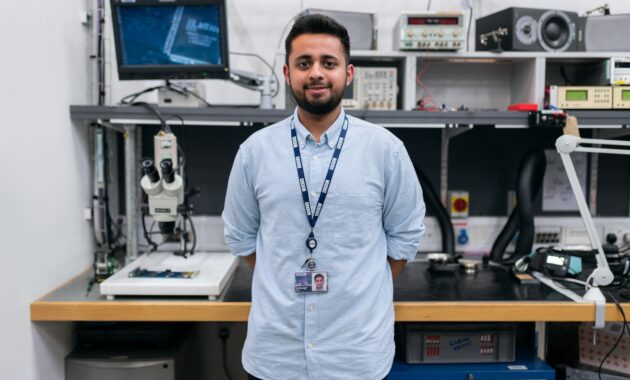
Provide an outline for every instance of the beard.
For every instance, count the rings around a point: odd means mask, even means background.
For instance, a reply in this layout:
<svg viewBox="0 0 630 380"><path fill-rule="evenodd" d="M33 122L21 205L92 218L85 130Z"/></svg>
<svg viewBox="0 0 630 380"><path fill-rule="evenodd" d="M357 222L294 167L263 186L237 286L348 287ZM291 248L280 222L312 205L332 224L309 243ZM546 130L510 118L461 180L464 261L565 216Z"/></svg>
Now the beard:
<svg viewBox="0 0 630 380"><path fill-rule="evenodd" d="M343 97L345 87L337 90L329 83L329 88L331 92L330 96L326 98L307 99L306 93L307 85L304 85L301 91L296 91L289 82L291 93L296 102L299 107L312 114L319 115L323 115L331 112L339 105ZM311 86L317 84L310 84Z"/></svg>

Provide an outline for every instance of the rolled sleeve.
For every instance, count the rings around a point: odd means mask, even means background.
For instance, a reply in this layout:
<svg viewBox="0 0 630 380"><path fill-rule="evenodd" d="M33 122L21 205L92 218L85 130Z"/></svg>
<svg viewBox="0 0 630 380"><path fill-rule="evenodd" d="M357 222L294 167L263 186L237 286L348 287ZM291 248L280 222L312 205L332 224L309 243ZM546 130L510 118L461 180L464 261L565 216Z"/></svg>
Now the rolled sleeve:
<svg viewBox="0 0 630 380"><path fill-rule="evenodd" d="M424 218L426 209L421 188L413 165L403 144L399 141L399 148L392 154L390 168L387 179L384 197L383 224L387 241L387 255L395 260L412 260L415 256L425 231Z"/></svg>
<svg viewBox="0 0 630 380"><path fill-rule="evenodd" d="M227 244L233 254L237 256L246 256L256 251L256 241L260 223L260 215L259 206L255 194L251 179L251 174L248 169L246 153L242 145L236 156L229 178L224 208L222 215L224 226L224 237Z"/></svg>

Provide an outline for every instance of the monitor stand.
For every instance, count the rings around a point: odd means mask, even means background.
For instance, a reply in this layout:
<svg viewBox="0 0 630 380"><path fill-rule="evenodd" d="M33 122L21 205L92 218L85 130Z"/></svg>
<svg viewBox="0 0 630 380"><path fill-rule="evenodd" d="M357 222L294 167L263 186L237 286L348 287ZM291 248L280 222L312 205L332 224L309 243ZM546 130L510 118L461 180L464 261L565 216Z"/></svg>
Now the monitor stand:
<svg viewBox="0 0 630 380"><path fill-rule="evenodd" d="M158 87L158 102L159 106L181 107L207 107L208 105L207 101L205 101L205 87L203 83L199 81L184 81L174 84L167 80L164 86Z"/></svg>

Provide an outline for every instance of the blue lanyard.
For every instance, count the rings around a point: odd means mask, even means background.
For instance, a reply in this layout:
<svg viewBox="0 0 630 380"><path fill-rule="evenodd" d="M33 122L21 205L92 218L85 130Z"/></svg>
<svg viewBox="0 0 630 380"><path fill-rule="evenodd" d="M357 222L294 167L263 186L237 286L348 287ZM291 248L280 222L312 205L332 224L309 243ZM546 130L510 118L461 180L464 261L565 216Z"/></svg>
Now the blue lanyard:
<svg viewBox="0 0 630 380"><path fill-rule="evenodd" d="M314 213L311 212L311 209L307 186L305 178L296 130L293 118L291 121L291 133L296 165L300 187L302 194L305 209L307 218L311 227L311 231L307 242L307 246L312 252L316 245L313 231L322 209L325 201L336 166L338 162L342 147L344 143L348 127L348 119L345 117L339 137L337 141L335 149L329 165L327 174L322 187L316 208Z"/></svg>

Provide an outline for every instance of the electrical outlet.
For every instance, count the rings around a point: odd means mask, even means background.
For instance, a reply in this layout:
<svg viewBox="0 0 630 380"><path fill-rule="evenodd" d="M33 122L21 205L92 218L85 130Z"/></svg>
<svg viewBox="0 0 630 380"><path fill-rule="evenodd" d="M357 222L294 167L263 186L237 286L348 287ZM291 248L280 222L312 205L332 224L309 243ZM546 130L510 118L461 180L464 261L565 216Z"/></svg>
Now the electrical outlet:
<svg viewBox="0 0 630 380"><path fill-rule="evenodd" d="M534 244L548 245L551 244L560 244L562 236L562 227L558 226L556 227L536 227L535 230Z"/></svg>
<svg viewBox="0 0 630 380"><path fill-rule="evenodd" d="M576 226L564 227L564 235L562 240L564 245L590 245L590 240L587 233L584 227Z"/></svg>

